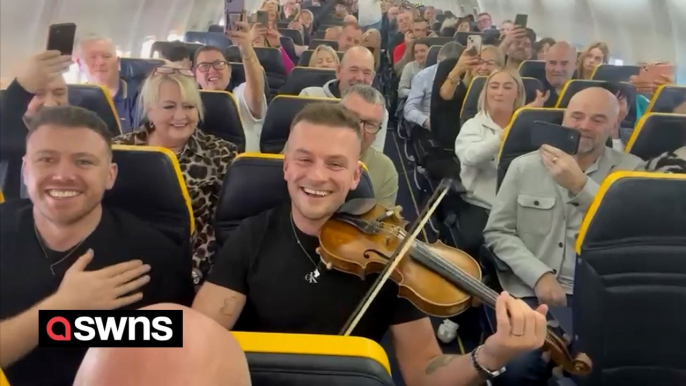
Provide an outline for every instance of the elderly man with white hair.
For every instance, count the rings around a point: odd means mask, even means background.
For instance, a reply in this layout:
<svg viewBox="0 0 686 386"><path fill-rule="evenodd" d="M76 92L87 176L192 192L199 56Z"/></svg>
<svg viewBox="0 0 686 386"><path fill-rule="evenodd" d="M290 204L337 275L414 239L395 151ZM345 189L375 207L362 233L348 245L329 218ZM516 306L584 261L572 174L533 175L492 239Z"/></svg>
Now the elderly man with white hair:
<svg viewBox="0 0 686 386"><path fill-rule="evenodd" d="M112 98L120 120L120 125L123 133L131 132L134 119L138 94L138 85L131 84L120 78L119 71L120 59L117 54L115 46L110 39L96 36L89 36L79 42L76 52L76 62L89 83L101 85L108 90Z"/></svg>

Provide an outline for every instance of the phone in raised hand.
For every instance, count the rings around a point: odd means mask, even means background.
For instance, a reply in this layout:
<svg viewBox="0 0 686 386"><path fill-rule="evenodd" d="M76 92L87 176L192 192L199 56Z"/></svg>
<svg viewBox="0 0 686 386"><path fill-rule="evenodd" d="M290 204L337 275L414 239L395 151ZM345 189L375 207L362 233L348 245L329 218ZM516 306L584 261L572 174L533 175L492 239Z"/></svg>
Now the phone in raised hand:
<svg viewBox="0 0 686 386"><path fill-rule="evenodd" d="M522 28L527 28L528 19L528 15L526 14L517 14L514 22L515 26L518 26Z"/></svg>
<svg viewBox="0 0 686 386"><path fill-rule="evenodd" d="M50 25L47 42L47 50L57 50L63 55L72 55L74 45L76 26L74 23L63 23L61 24L56 24Z"/></svg>
<svg viewBox="0 0 686 386"><path fill-rule="evenodd" d="M545 144L555 147L571 155L575 155L577 152L580 140L580 134L577 130L560 125L541 121L535 121L531 129L531 143L533 147L538 148Z"/></svg>
<svg viewBox="0 0 686 386"><path fill-rule="evenodd" d="M482 45L482 36L480 35L469 35L467 38L467 48L471 50L476 53L476 55L480 57Z"/></svg>

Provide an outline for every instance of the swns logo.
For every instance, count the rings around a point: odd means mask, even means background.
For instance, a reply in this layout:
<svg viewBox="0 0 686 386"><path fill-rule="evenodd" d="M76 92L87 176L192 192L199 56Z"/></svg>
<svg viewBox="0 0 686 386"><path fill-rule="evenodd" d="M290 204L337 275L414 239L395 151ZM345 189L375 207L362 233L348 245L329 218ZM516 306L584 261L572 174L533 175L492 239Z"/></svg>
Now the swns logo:
<svg viewBox="0 0 686 386"><path fill-rule="evenodd" d="M82 311L64 311L47 310L39 312L39 346L44 347L182 347L183 339L183 315L181 310L142 310Z"/></svg>

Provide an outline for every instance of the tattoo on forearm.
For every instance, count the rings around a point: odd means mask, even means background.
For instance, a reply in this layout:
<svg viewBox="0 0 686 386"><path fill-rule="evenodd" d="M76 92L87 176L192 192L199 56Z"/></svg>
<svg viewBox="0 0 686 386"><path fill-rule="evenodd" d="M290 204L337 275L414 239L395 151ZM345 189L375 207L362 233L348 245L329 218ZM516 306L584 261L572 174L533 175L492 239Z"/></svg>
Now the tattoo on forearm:
<svg viewBox="0 0 686 386"><path fill-rule="evenodd" d="M430 375L439 369L448 365L457 356L453 355L440 355L440 356L433 358L428 364L425 370L425 375Z"/></svg>
<svg viewBox="0 0 686 386"><path fill-rule="evenodd" d="M233 307L236 301L236 297L228 297L230 298L225 298L223 302L223 306L221 307L220 312L223 315L227 316L231 316L233 315L234 307Z"/></svg>

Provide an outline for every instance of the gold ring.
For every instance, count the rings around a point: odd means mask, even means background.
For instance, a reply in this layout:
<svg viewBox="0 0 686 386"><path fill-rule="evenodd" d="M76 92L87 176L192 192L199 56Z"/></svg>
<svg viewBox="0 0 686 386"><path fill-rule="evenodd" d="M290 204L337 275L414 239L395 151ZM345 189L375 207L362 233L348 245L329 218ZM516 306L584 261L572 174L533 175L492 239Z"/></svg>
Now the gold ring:
<svg viewBox="0 0 686 386"><path fill-rule="evenodd" d="M552 160L553 164L554 162L555 164L558 159L558 157L554 157Z"/></svg>

